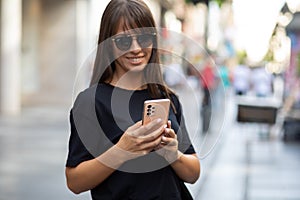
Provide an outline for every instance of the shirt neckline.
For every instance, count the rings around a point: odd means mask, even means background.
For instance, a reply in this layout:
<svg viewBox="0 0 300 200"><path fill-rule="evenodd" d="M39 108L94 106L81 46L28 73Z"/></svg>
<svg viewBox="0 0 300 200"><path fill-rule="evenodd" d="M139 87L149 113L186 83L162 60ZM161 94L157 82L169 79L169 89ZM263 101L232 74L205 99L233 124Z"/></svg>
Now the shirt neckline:
<svg viewBox="0 0 300 200"><path fill-rule="evenodd" d="M116 89L129 92L144 92L148 90L146 89L142 89L132 90L124 88L123 88L116 86L113 85L109 83L99 83L105 85L113 89Z"/></svg>

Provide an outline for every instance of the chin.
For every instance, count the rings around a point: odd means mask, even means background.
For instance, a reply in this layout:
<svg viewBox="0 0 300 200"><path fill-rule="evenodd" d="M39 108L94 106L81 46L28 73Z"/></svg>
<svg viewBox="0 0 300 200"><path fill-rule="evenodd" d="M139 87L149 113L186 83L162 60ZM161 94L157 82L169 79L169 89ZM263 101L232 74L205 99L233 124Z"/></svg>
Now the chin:
<svg viewBox="0 0 300 200"><path fill-rule="evenodd" d="M136 73L144 71L144 70L146 66L146 64L141 64L143 65L134 66L130 67L130 72L135 72Z"/></svg>

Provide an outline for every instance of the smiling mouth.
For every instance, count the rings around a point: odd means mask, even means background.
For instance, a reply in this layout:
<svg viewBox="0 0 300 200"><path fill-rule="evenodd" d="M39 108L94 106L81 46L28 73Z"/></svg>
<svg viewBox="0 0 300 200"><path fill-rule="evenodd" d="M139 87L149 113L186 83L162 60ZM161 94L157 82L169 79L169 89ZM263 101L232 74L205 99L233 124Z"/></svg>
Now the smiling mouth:
<svg viewBox="0 0 300 200"><path fill-rule="evenodd" d="M131 63L134 64L138 64L142 62L142 58L144 57L132 57L128 58Z"/></svg>

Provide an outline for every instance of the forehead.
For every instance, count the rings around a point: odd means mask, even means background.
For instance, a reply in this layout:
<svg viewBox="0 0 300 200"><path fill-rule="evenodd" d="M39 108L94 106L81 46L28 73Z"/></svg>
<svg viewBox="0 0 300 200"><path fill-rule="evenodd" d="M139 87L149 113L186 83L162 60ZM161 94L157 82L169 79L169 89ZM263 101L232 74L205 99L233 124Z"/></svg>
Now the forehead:
<svg viewBox="0 0 300 200"><path fill-rule="evenodd" d="M133 23L131 24L129 21L125 20L122 18L118 24L116 31L115 35L116 34L120 34L122 33L131 34L139 32L139 29L137 25Z"/></svg>

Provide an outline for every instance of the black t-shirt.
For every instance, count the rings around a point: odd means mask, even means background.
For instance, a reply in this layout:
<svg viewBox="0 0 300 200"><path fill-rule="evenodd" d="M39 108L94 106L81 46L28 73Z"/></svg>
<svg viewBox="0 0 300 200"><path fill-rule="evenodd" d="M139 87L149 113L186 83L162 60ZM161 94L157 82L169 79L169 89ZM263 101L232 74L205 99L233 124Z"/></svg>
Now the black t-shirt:
<svg viewBox="0 0 300 200"><path fill-rule="evenodd" d="M68 167L75 167L82 162L92 159L98 156L118 141L127 128L142 119L143 105L144 100L152 99L148 90L138 90L134 91L122 89L108 84L99 84L80 93L77 98L70 113L70 119L71 133L69 143L69 152L66 165ZM181 191L182 182L165 160L154 151L149 154L130 161L125 163L105 180L91 191L92 198L96 200L99 199L129 199L140 200L155 199L181 199L180 195ZM171 99L176 109L176 114L170 106L169 119L177 135L179 150L187 154L191 154L195 153L194 149L190 142L182 114L180 102L176 96L172 94Z"/></svg>

